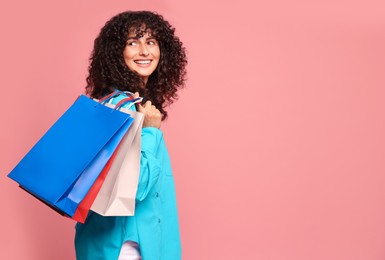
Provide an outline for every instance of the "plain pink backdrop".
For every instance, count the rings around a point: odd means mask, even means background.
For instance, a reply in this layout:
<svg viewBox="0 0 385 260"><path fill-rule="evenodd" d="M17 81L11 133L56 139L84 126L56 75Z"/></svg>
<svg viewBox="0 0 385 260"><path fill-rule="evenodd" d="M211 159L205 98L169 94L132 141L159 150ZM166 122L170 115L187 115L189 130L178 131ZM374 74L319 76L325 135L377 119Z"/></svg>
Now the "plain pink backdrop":
<svg viewBox="0 0 385 260"><path fill-rule="evenodd" d="M32 1L2 1L0 8L0 63L2 100L0 104L0 186L1 213L0 222L0 259L65 260L75 258L73 246L74 222L60 216L21 190L6 176L41 136L83 91L89 56L97 32L110 17L124 10L154 10L164 15L176 28L188 51L189 61L187 87L180 94L180 100L171 107L169 120L162 126L170 152L176 181L184 260L223 259L304 260L385 260L385 119L385 18L383 1L287 1L283 0L263 1L244 0L190 1L163 0L61 1L36 0Z"/></svg>

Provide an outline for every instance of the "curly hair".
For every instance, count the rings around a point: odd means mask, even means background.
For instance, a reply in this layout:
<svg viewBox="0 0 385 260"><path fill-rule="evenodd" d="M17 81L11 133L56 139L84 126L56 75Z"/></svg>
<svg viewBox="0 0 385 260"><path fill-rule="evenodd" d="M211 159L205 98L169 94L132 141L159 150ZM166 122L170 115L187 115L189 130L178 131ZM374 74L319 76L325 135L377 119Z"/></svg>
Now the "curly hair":
<svg viewBox="0 0 385 260"><path fill-rule="evenodd" d="M139 92L140 95L149 100L161 111L163 121L167 116L167 112L164 108L178 98L177 91L185 85L185 81L187 60L185 50L181 41L175 34L175 29L160 15L156 13L148 11L128 11L119 14L110 19L101 30L94 42L94 48L90 56L89 74L87 78L86 93L95 98L99 98L117 89L132 92ZM129 69L125 62L123 55L129 32L134 32L138 38L142 37L144 34L149 33L158 41L160 50L160 60L156 69L149 77L145 86L143 89L144 82L137 73Z"/></svg>

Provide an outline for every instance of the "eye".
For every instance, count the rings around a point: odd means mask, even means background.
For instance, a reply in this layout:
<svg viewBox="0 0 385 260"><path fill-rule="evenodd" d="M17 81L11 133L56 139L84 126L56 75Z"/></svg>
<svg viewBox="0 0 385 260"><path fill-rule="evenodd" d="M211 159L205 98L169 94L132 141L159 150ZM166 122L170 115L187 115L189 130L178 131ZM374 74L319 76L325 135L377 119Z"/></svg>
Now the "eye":
<svg viewBox="0 0 385 260"><path fill-rule="evenodd" d="M125 44L128 46L135 46L138 44L134 41L129 41Z"/></svg>
<svg viewBox="0 0 385 260"><path fill-rule="evenodd" d="M146 43L149 45L155 45L158 43L154 40L151 40Z"/></svg>

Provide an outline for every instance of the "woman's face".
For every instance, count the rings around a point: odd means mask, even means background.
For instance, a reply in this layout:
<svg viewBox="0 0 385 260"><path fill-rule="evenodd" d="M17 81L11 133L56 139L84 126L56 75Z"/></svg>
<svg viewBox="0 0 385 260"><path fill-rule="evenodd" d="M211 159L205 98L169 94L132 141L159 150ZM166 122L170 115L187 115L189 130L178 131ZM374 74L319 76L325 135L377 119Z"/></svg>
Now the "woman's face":
<svg viewBox="0 0 385 260"><path fill-rule="evenodd" d="M159 62L160 56L160 49L157 40L148 33L144 34L141 38L137 38L136 34L132 33L129 33L128 38L123 54L125 62L129 69L136 72L141 76L145 83L147 83L148 77L153 73L157 66Z"/></svg>

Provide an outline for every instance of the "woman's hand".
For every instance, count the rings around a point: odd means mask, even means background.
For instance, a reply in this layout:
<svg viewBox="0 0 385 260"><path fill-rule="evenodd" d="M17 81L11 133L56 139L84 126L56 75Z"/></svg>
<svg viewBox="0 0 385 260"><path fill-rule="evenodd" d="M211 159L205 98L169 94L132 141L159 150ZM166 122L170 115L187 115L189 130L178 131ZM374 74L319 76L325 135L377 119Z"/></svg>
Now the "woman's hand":
<svg viewBox="0 0 385 260"><path fill-rule="evenodd" d="M151 127L160 128L161 124L161 120L162 116L160 111L153 105L152 105L151 101L147 101L144 105L138 104L137 105L138 112L140 112L144 114L143 128L146 127ZM139 97L139 95L137 92L134 94L134 98Z"/></svg>

